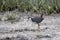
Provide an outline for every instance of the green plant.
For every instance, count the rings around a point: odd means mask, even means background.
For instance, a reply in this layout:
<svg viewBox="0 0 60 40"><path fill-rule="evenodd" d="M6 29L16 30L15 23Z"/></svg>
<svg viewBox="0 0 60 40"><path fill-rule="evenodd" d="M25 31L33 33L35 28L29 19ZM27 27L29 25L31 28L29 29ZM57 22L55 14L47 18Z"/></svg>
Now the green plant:
<svg viewBox="0 0 60 40"><path fill-rule="evenodd" d="M15 18L15 17L12 13L8 13L10 14L7 14L7 20L14 20Z"/></svg>
<svg viewBox="0 0 60 40"><path fill-rule="evenodd" d="M60 0L0 0L0 11L4 11L7 10L5 11L10 10L16 9L14 8L17 6L19 10L24 12L27 11L31 11L32 10L34 12L39 12L39 10L43 10L47 13L45 14L48 14L54 11L59 12L60 12Z"/></svg>
<svg viewBox="0 0 60 40"><path fill-rule="evenodd" d="M2 20L2 16L0 14L0 22Z"/></svg>

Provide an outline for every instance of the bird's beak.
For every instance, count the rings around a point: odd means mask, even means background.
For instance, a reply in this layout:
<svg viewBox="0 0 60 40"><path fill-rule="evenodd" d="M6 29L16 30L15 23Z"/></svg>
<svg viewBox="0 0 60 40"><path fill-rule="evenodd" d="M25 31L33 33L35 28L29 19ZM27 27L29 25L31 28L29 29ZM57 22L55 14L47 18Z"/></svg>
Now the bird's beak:
<svg viewBox="0 0 60 40"><path fill-rule="evenodd" d="M27 21L29 21L29 17L28 16Z"/></svg>
<svg viewBox="0 0 60 40"><path fill-rule="evenodd" d="M29 21L29 20L30 19L26 20Z"/></svg>

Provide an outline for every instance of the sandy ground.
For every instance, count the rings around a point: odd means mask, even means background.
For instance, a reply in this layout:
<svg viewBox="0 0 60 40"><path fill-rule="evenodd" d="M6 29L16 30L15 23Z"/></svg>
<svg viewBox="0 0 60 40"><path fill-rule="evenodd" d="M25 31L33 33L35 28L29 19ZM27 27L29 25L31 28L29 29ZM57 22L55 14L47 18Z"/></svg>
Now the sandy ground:
<svg viewBox="0 0 60 40"><path fill-rule="evenodd" d="M20 22L16 22L12 24L10 22L6 21L0 21L0 40L60 40L60 14L52 14L54 15L45 16L45 18L40 24L40 31L36 31L36 30L38 27L37 28L38 25L37 24L32 22L31 20L27 21L27 16L26 15L22 17L21 18L19 21ZM45 29L46 28L48 29Z"/></svg>

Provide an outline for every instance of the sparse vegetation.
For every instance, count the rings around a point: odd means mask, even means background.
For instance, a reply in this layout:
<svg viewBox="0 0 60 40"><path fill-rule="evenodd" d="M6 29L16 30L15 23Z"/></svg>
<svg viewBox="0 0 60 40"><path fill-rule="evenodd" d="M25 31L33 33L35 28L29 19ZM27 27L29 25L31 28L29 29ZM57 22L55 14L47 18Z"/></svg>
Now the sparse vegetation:
<svg viewBox="0 0 60 40"><path fill-rule="evenodd" d="M14 20L15 18L15 17L12 13L8 13L7 16L7 20Z"/></svg>
<svg viewBox="0 0 60 40"><path fill-rule="evenodd" d="M0 22L2 20L2 16L0 14Z"/></svg>
<svg viewBox="0 0 60 40"><path fill-rule="evenodd" d="M34 12L39 12L40 10L44 10L46 14L49 14L55 11L59 13L60 11L60 0L0 0L0 11L7 11L7 10L11 11L17 8L21 11L24 11L22 12L27 11L31 11L32 10Z"/></svg>

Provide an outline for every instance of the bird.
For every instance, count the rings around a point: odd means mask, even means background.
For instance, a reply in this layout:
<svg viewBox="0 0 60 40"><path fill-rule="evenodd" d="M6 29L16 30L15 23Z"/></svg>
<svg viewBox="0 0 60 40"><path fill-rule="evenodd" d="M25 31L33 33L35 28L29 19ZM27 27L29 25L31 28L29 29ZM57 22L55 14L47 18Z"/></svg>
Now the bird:
<svg viewBox="0 0 60 40"><path fill-rule="evenodd" d="M37 17L32 17L34 18L30 17L28 17L28 20L31 18L31 21L37 23L38 25L38 29L40 29L39 25L40 26L39 22L40 24L44 19L44 14L42 12L41 16Z"/></svg>

